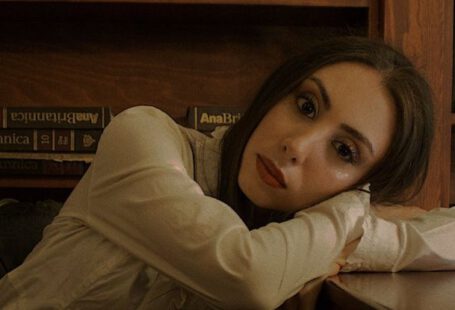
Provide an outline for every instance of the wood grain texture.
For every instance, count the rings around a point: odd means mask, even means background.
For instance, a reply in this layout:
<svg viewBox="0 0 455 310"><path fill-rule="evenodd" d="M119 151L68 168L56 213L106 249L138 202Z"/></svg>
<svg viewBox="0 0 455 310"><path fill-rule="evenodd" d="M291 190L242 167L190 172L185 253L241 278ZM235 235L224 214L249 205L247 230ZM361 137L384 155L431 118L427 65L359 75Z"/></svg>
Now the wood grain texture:
<svg viewBox="0 0 455 310"><path fill-rule="evenodd" d="M358 13L349 16L345 11L269 10L245 11L239 8L214 10L210 8L192 10L188 8L162 7L152 8L148 6L123 6L112 8L104 6L74 7L39 7L27 6L29 10L3 10L4 18L10 20L1 24L0 45L0 99L1 105L22 106L26 105L85 106L108 105L117 113L128 107L139 105L156 105L178 119L183 119L188 105L246 105L250 103L262 82L284 60L303 51L310 40L336 34L358 33L357 25L349 26L353 17L357 19ZM317 23L314 16L316 12L331 21L324 27ZM287 17L286 22L271 16L274 12ZM187 16L191 13L200 18L195 20ZM124 12L130 19L119 19ZM147 11L148 17L137 10ZM104 13L96 20L96 13ZM368 21L365 13L362 21Z"/></svg>
<svg viewBox="0 0 455 310"><path fill-rule="evenodd" d="M450 177L450 197L449 201L451 206L455 206L455 119L453 114L452 113L451 132L451 139L450 166L450 172L451 170Z"/></svg>
<svg viewBox="0 0 455 310"><path fill-rule="evenodd" d="M366 309L370 310L377 309L411 309L415 310L438 309L452 309L455 302L455 296L453 293L453 288L455 284L455 272L451 271L437 271L430 272L412 271L394 273L390 272L359 272L341 273L335 277L331 277L326 280L324 287L330 294L332 290L337 289L338 294L332 294L330 301L336 304L339 307L333 308L338 310L361 309ZM357 304L352 304L352 300L357 301Z"/></svg>
<svg viewBox="0 0 455 310"><path fill-rule="evenodd" d="M21 38L16 35L13 40L0 40L0 98L2 105L19 106L31 105L70 106L112 106L115 114L130 106L143 105L156 105L176 118L183 118L189 105L246 105L251 102L259 86L272 70L287 58L302 51L309 39L317 32L288 27L211 29L196 27L155 27L134 33L111 29L111 25L96 25L96 33L89 29L85 33L66 29L67 25L54 25L57 31L52 34L34 33Z"/></svg>
<svg viewBox="0 0 455 310"><path fill-rule="evenodd" d="M368 0L47 0L47 2L58 2L63 3L67 2L84 3L91 3L95 2L102 3L144 3L155 4L153 3L178 4L193 4L230 5L234 4L235 5L241 4L242 5L279 5L302 6L332 7L369 7L370 1ZM42 2L42 0L27 0L24 2ZM6 2L11 0L0 0L0 2Z"/></svg>
<svg viewBox="0 0 455 310"><path fill-rule="evenodd" d="M27 187L29 180L24 180L24 186L20 187L14 187L2 186L5 184L0 181L0 198L10 198L15 199L22 202L30 202L35 203L38 201L42 201L52 199L59 202L63 202L67 199L71 192L73 187L77 184L78 180L76 180L66 188L59 187L56 183L56 187L51 187L49 186L58 182L55 179L51 179L46 183L42 183L42 187L37 186L31 187ZM36 183L32 185L39 185Z"/></svg>
<svg viewBox="0 0 455 310"><path fill-rule="evenodd" d="M426 183L421 193L414 203L426 209L449 206L450 180L450 131L452 74L453 24L453 0L441 0L437 1L429 0L403 0L399 1L385 0L384 10L384 36L385 40L403 50L411 59L418 69L422 71L428 80L433 90L435 107L436 128L429 173Z"/></svg>
<svg viewBox="0 0 455 310"><path fill-rule="evenodd" d="M455 114L451 113L450 123L451 129L451 139L450 166L450 189L449 202L451 206L455 206Z"/></svg>
<svg viewBox="0 0 455 310"><path fill-rule="evenodd" d="M381 9L380 0L370 0L368 11L368 37L373 38L379 38L382 33L381 24L382 26L381 15Z"/></svg>
<svg viewBox="0 0 455 310"><path fill-rule="evenodd" d="M30 178L23 177L21 178L12 178L0 178L0 188L31 188L42 189L46 190L51 188L62 189L70 189L75 187L80 180L77 178L50 178L52 177L44 178L36 178L38 177ZM9 197L4 195L4 196L0 198Z"/></svg>

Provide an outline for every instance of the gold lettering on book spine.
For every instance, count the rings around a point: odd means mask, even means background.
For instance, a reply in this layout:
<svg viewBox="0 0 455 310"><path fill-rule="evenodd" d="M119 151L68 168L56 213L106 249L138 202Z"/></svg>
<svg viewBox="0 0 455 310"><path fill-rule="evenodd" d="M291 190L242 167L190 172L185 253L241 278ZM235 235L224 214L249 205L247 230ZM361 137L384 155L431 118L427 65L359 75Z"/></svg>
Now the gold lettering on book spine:
<svg viewBox="0 0 455 310"><path fill-rule="evenodd" d="M209 117L207 113L202 113L201 116L200 122L201 124L208 123L209 123ZM196 123L197 125L197 120Z"/></svg>
<svg viewBox="0 0 455 310"><path fill-rule="evenodd" d="M15 133L13 133L9 135L0 135L0 144L17 145L29 145L30 143L30 139L28 136L24 135L18 135Z"/></svg>
<svg viewBox="0 0 455 310"><path fill-rule="evenodd" d="M83 112L11 112L11 120L15 122L21 122L25 124L45 121L59 124L64 123L73 125L79 122L86 122L92 124L97 124L99 117L99 113Z"/></svg>
<svg viewBox="0 0 455 310"><path fill-rule="evenodd" d="M239 120L241 116L241 113L234 114L225 112L226 113L222 113L222 115L211 115L206 112L205 112L201 114L200 124L233 124Z"/></svg>
<svg viewBox="0 0 455 310"><path fill-rule="evenodd" d="M223 122L223 117L220 115L211 115L205 112L201 114L201 118L200 123L203 124L222 124Z"/></svg>

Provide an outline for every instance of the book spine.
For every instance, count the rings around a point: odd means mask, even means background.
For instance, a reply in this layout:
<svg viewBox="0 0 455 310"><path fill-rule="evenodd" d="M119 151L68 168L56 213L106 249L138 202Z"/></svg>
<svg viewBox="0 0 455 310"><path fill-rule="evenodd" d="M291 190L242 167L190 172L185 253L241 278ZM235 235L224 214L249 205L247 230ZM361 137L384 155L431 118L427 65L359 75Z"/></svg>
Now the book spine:
<svg viewBox="0 0 455 310"><path fill-rule="evenodd" d="M0 159L0 174L7 176L82 176L89 167L88 163L77 161L64 161L60 162L49 160L19 159L12 158L10 159Z"/></svg>
<svg viewBox="0 0 455 310"><path fill-rule="evenodd" d="M0 119L2 124L2 128L49 128L84 129L101 129L106 127L113 117L110 107L4 107L0 109Z"/></svg>
<svg viewBox="0 0 455 310"><path fill-rule="evenodd" d="M0 152L68 152L91 153L95 152L103 130L92 130L40 129L0 129Z"/></svg>
<svg viewBox="0 0 455 310"><path fill-rule="evenodd" d="M244 112L245 108L236 106L194 106L188 108L187 119L187 125L191 128L201 131L207 132L208 131L213 131L216 127L221 126L229 126L234 124L240 119Z"/></svg>

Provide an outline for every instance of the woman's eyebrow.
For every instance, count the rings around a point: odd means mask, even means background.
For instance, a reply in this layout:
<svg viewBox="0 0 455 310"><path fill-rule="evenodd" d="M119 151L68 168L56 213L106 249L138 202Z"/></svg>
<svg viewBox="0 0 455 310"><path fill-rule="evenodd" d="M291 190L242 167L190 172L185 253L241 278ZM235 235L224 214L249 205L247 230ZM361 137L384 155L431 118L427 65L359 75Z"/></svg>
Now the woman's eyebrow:
<svg viewBox="0 0 455 310"><path fill-rule="evenodd" d="M373 156L374 152L372 144L369 139L364 136L361 132L354 128L346 124L342 123L340 126L342 130L343 130L349 134L355 139L364 144L368 149ZM323 104L326 110L329 110L331 107L331 101L323 82L319 78L312 76L307 79L316 84L320 93L322 98Z"/></svg>
<svg viewBox="0 0 455 310"><path fill-rule="evenodd" d="M344 123L343 122L340 126L342 130L343 130L352 136L357 140L364 144L369 150L372 155L374 155L374 152L372 144L368 138L367 138L360 132L354 128Z"/></svg>
<svg viewBox="0 0 455 310"><path fill-rule="evenodd" d="M317 85L318 88L322 98L323 104L326 110L330 110L331 106L331 101L327 91L322 81L318 78L314 76L312 76L307 79L313 82Z"/></svg>

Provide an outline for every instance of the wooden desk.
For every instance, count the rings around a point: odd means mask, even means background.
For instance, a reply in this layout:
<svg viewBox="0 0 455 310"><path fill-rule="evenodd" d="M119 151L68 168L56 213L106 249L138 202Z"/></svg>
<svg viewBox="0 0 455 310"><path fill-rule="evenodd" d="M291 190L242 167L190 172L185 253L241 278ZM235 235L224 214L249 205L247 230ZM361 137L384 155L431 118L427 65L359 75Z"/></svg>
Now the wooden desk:
<svg viewBox="0 0 455 310"><path fill-rule="evenodd" d="M325 283L320 298L321 303L318 308L323 309L383 309L442 310L455 309L455 271L446 272L410 272L388 273L361 273L341 274L337 276L329 278Z"/></svg>

